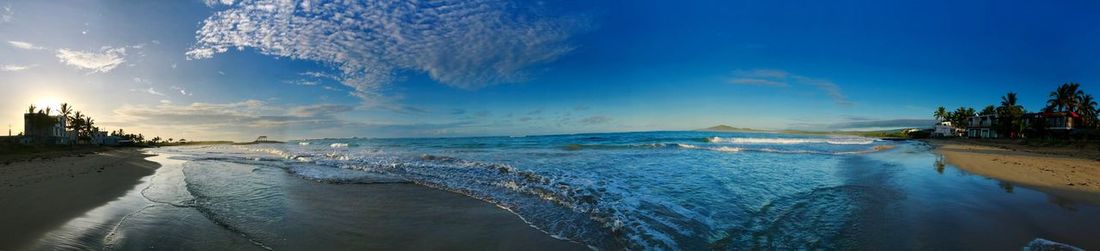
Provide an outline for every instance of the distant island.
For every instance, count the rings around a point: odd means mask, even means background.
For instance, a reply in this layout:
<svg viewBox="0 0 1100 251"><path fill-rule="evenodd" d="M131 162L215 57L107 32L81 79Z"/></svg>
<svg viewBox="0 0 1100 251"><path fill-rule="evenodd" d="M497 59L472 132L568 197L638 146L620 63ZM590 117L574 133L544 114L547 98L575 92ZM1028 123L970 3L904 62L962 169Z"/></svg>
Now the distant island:
<svg viewBox="0 0 1100 251"><path fill-rule="evenodd" d="M696 130L701 131L724 132L772 132L768 130L763 130L748 128L742 128L734 127L727 125L718 125L710 127L706 128Z"/></svg>

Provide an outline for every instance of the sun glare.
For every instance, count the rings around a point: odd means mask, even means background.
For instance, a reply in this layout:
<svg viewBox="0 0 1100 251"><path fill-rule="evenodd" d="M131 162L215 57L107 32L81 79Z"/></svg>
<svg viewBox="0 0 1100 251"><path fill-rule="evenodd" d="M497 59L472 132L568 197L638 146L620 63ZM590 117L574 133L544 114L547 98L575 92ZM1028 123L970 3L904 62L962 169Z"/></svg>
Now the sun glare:
<svg viewBox="0 0 1100 251"><path fill-rule="evenodd" d="M42 97L37 99L33 104L39 109L44 109L48 106L51 110L51 112L60 110L60 106L61 102L60 99L52 97Z"/></svg>

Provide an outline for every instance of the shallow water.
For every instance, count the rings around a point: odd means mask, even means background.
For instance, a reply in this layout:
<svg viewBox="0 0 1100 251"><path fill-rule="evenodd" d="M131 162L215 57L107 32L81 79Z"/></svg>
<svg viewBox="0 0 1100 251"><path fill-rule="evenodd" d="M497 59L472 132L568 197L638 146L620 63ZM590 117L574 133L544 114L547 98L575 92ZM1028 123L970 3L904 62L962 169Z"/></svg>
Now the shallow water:
<svg viewBox="0 0 1100 251"><path fill-rule="evenodd" d="M49 235L43 243L91 249L111 248L136 249L176 243L196 249L288 248L301 250L323 244L356 248L355 236L369 234L349 224L330 224L369 213L358 209L356 199L373 195L362 184L413 183L469 196L504 207L546 233L597 248L623 249L1018 249L1037 237L1087 248L1100 248L1099 232L1092 227L1100 221L1100 208L971 174L945 164L921 142L887 142L867 138L789 135L765 133L650 132L546 136L429 139L330 139L241 146L165 147L154 160L167 164L148 179L139 197L127 196L74 221ZM169 237L144 235L137 230L160 227L181 228L177 241L156 241ZM286 189L319 182L334 185L319 189ZM874 152L875 146L894 145L892 150ZM212 225L221 231L193 231Z"/></svg>

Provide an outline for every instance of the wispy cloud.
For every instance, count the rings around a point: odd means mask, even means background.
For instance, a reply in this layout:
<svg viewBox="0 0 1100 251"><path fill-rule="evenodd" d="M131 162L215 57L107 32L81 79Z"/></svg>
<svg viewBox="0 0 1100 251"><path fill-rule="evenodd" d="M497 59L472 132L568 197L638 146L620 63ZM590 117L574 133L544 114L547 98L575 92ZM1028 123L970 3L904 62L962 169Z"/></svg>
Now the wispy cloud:
<svg viewBox="0 0 1100 251"><path fill-rule="evenodd" d="M788 87L797 85L813 87L827 96L833 99L836 104L844 106L851 106L853 104L842 91L839 85L829 80L814 78L793 74L782 70L766 69L755 69L753 70L737 70L728 81L730 84L776 87Z"/></svg>
<svg viewBox="0 0 1100 251"><path fill-rule="evenodd" d="M34 45L34 44L28 42L16 41L10 41L9 39L8 43L10 46L21 49L32 50L39 50L46 49L43 47Z"/></svg>
<svg viewBox="0 0 1100 251"><path fill-rule="evenodd" d="M115 48L105 47L99 52L89 52L66 49L62 49L58 50L56 56L64 63L82 69L92 70L92 72L108 72L125 62L124 58L126 54L125 47Z"/></svg>
<svg viewBox="0 0 1100 251"><path fill-rule="evenodd" d="M14 12L9 3L1 8L0 9L0 23L8 23L13 21L14 19Z"/></svg>
<svg viewBox="0 0 1100 251"><path fill-rule="evenodd" d="M454 87L470 89L501 83L520 82L529 78L529 67L554 60L574 49L567 40L588 25L586 19L575 17L552 17L527 11L515 12L511 3L500 0L483 0L440 2L398 2L383 0L354 1L347 4L313 4L306 2L264 0L206 1L209 5L228 4L228 9L219 11L204 21L196 36L196 46L186 53L189 59L210 58L231 48L255 48L262 54L315 61L338 66L341 73L338 80L353 89L353 94L365 100L377 97L382 85L393 83L396 72L408 70L425 73L435 80Z"/></svg>
<svg viewBox="0 0 1100 251"><path fill-rule="evenodd" d="M179 95L186 96L192 96L192 92L188 92L188 90L184 88L176 86L171 86L170 88L175 91L176 91L181 94Z"/></svg>
<svg viewBox="0 0 1100 251"><path fill-rule="evenodd" d="M150 87L144 91L146 92L146 93L159 96L164 96L166 95L162 93L157 91L152 87Z"/></svg>
<svg viewBox="0 0 1100 251"><path fill-rule="evenodd" d="M321 105L316 105L296 107L291 109L289 113L295 116L304 117L314 117L320 115L329 115L351 111L353 110L353 107L345 105L325 104L319 104Z"/></svg>
<svg viewBox="0 0 1100 251"><path fill-rule="evenodd" d="M592 116L590 117L584 118L579 121L581 124L588 125L594 125L607 123L613 120L609 117L605 116Z"/></svg>
<svg viewBox="0 0 1100 251"><path fill-rule="evenodd" d="M298 79L294 80L285 80L284 82L289 84L305 86L315 86L320 84L320 82L315 80L301 79Z"/></svg>
<svg viewBox="0 0 1100 251"><path fill-rule="evenodd" d="M0 65L0 71L10 72L27 70L28 69L35 67L35 65L22 66L20 65Z"/></svg>
<svg viewBox="0 0 1100 251"><path fill-rule="evenodd" d="M801 82L815 87L830 97L834 99L835 102L840 105L849 106L854 105L841 91L840 87L836 84L829 80L815 79L800 76L796 78Z"/></svg>
<svg viewBox="0 0 1100 251"><path fill-rule="evenodd" d="M378 122L366 123L344 119L340 115L354 110L353 106L340 104L320 104L296 106L279 105L258 100L244 100L237 102L176 104L172 102L163 102L151 105L125 105L112 111L116 116L114 121L100 123L113 126L124 126L128 130L135 128L158 133L179 137L184 136L190 139L199 136L209 139L243 139L260 135L267 135L275 137L302 137L295 130L306 131L314 135L329 133L336 136L365 132L384 133L392 135L420 136L448 132L471 125L469 121L460 121L441 123L414 123Z"/></svg>
<svg viewBox="0 0 1100 251"><path fill-rule="evenodd" d="M761 69L747 71L741 70L735 71L734 77L728 80L729 83L741 85L752 85L778 87L788 87L787 79L790 74L784 71Z"/></svg>

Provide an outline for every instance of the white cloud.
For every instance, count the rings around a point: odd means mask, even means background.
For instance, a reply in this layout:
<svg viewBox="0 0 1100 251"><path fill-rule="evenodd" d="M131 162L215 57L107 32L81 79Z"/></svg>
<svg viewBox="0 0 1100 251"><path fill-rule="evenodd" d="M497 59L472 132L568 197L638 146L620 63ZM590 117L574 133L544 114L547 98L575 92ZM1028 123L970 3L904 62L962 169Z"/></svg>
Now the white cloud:
<svg viewBox="0 0 1100 251"><path fill-rule="evenodd" d="M103 47L99 53L93 52L78 51L67 49L59 49L56 55L63 63L82 69L92 70L92 72L108 72L125 62L126 51L124 47L119 48Z"/></svg>
<svg viewBox="0 0 1100 251"><path fill-rule="evenodd" d="M144 91L149 94L160 96L166 96L162 93L157 91L152 87L149 88Z"/></svg>
<svg viewBox="0 0 1100 251"><path fill-rule="evenodd" d="M28 42L16 41L8 41L8 44L13 47L21 49L32 50L41 50L46 48L38 46Z"/></svg>
<svg viewBox="0 0 1100 251"><path fill-rule="evenodd" d="M849 106L853 104L841 90L840 86L829 80L813 78L789 73L781 70L765 69L757 69L748 71L742 70L734 71L733 77L727 81L732 84L777 87L787 87L793 85L809 86L817 89L831 98L839 105Z"/></svg>
<svg viewBox="0 0 1100 251"><path fill-rule="evenodd" d="M10 72L19 71L25 70L28 69L35 67L35 65L24 66L16 65L0 65L0 71Z"/></svg>
<svg viewBox="0 0 1100 251"><path fill-rule="evenodd" d="M412 2L383 0L357 1L347 4L326 3L318 4L268 0L246 0L234 3L229 1L230 8L218 12L205 20L196 37L198 44L186 53L189 59L209 58L233 48L256 48L261 54L317 61L340 68L340 82L354 89L353 93L365 101L378 97L381 86L393 82L397 71L408 70L421 72L446 85L470 89L501 83L519 82L527 79L531 66L555 60L574 49L566 40L586 26L583 19L570 17L551 17L533 14L533 10L517 11L513 4L500 0L482 0L443 2ZM207 1L211 6L217 2Z"/></svg>
<svg viewBox="0 0 1100 251"><path fill-rule="evenodd" d="M232 5L234 2L234 0L204 0L204 3L208 6L215 7L213 6L222 5Z"/></svg>

